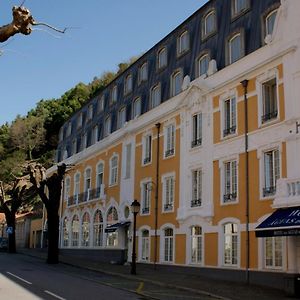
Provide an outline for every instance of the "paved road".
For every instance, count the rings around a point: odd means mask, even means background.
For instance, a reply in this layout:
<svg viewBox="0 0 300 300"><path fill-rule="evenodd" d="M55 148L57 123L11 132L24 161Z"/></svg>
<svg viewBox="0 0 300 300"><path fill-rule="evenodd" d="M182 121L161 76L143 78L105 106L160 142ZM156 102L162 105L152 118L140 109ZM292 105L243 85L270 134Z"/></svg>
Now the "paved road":
<svg viewBox="0 0 300 300"><path fill-rule="evenodd" d="M43 261L39 259L18 254L13 254L0 253L0 300L28 300L45 299L53 300L57 299L64 300L72 300L115 299L113 300L122 299L150 299L173 300L189 300L193 299L206 300L215 300L214 298L204 295L195 294L188 291L180 291L143 282L138 281L81 269L63 264L53 265L48 265Z"/></svg>

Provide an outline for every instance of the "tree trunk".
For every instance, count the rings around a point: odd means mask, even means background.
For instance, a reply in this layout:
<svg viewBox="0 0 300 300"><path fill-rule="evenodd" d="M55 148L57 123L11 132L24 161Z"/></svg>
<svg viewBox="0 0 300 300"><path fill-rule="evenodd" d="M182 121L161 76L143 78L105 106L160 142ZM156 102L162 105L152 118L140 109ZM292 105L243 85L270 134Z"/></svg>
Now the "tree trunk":
<svg viewBox="0 0 300 300"><path fill-rule="evenodd" d="M9 215L5 214L6 217L7 227L12 227L12 233L9 233L8 236L8 253L16 253L16 244L15 225L15 214L10 213Z"/></svg>
<svg viewBox="0 0 300 300"><path fill-rule="evenodd" d="M47 263L52 264L57 264L59 261L59 251L58 247L59 235L59 216L57 212L50 209L47 210L48 231L48 254Z"/></svg>

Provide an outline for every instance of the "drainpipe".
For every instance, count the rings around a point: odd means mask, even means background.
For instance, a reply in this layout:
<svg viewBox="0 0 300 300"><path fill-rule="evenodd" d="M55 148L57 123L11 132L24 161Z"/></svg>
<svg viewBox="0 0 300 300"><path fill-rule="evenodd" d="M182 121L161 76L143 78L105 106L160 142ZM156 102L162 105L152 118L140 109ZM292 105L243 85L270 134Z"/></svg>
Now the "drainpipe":
<svg viewBox="0 0 300 300"><path fill-rule="evenodd" d="M248 80L243 80L241 83L244 89L244 100L245 112L244 116L245 126L245 133L244 137L245 141L245 167L246 189L246 240L246 283L249 284L249 278L250 256L250 241L249 220L249 162L248 141L248 100L247 96Z"/></svg>
<svg viewBox="0 0 300 300"><path fill-rule="evenodd" d="M155 250L154 263L154 269L156 269L157 258L158 244L157 240L158 238L157 234L158 224L158 201L159 181L159 162L160 146L159 148L160 142L160 128L161 124L160 123L156 123L155 125L157 129L157 142L156 165L156 173L155 200L155 237L154 246Z"/></svg>

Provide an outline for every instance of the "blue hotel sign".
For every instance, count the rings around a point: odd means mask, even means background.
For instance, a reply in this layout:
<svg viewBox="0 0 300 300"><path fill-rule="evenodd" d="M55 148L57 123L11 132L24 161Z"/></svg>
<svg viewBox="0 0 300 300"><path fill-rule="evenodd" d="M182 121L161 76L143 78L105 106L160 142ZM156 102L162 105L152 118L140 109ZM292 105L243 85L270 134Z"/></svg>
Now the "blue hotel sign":
<svg viewBox="0 0 300 300"><path fill-rule="evenodd" d="M278 209L270 216L256 228L256 237L261 237L284 236L291 236L300 235L300 207L292 207L290 208Z"/></svg>

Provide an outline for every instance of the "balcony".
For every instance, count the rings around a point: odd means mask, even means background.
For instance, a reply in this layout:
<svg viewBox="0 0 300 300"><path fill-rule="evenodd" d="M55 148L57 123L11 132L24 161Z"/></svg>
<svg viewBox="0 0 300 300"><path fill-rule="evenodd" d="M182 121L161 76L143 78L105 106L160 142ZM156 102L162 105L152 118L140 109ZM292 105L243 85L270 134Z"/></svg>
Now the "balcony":
<svg viewBox="0 0 300 300"><path fill-rule="evenodd" d="M231 126L233 127L225 128L223 131L223 136L225 137L229 135L237 133L236 132L236 126Z"/></svg>
<svg viewBox="0 0 300 300"><path fill-rule="evenodd" d="M202 143L202 138L198 138L198 139L193 140L191 144L192 149L193 148L201 145Z"/></svg>
<svg viewBox="0 0 300 300"><path fill-rule="evenodd" d="M174 148L172 149L166 150L165 153L165 157L168 157L174 155Z"/></svg>
<svg viewBox="0 0 300 300"><path fill-rule="evenodd" d="M273 111L268 113L262 116L261 119L262 123L264 123L269 121L273 119L276 119L278 115L278 111L276 110Z"/></svg>
<svg viewBox="0 0 300 300"><path fill-rule="evenodd" d="M287 178L277 179L277 187L275 197L273 204L274 209L275 208L284 207L296 206L300 206L300 178L292 179Z"/></svg>
<svg viewBox="0 0 300 300"><path fill-rule="evenodd" d="M223 203L226 203L235 202L237 198L237 194L236 192L234 193L228 193L223 195Z"/></svg>
<svg viewBox="0 0 300 300"><path fill-rule="evenodd" d="M267 197L275 195L276 191L276 186L271 186L263 188L263 197Z"/></svg>
<svg viewBox="0 0 300 300"><path fill-rule="evenodd" d="M144 157L143 163L144 165L150 163L151 161L151 157L146 157L145 159Z"/></svg>
<svg viewBox="0 0 300 300"><path fill-rule="evenodd" d="M164 210L165 212L170 211L174 210L173 209L173 204L172 203L168 203L164 205Z"/></svg>
<svg viewBox="0 0 300 300"><path fill-rule="evenodd" d="M192 209L194 207L200 207L201 205L201 201L202 203L201 199L193 199L195 200L191 200L191 205Z"/></svg>

